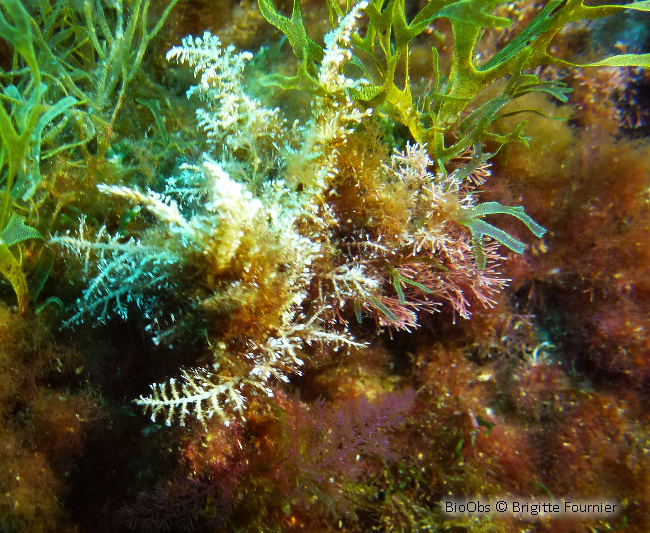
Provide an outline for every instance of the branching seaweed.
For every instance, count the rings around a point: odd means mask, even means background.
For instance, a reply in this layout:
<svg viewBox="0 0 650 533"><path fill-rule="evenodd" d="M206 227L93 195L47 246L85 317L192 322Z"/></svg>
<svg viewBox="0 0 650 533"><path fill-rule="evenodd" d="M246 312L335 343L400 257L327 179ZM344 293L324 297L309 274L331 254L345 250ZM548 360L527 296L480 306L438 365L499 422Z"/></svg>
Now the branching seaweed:
<svg viewBox="0 0 650 533"><path fill-rule="evenodd" d="M622 54L586 65L578 65L553 56L550 52L551 39L568 23L583 19L601 18L625 9L650 11L646 1L624 6L585 7L582 0L550 0L519 34L486 62L479 65L475 60L477 44L485 29L509 27L511 20L491 14L499 0L436 0L428 2L409 22L406 17L405 0L370 0L367 4L368 25L364 36L353 35L354 61L371 81L367 85L349 89L350 97L382 109L396 121L407 126L414 140L427 148L431 157L440 168L474 144L489 140L502 144L515 141L526 143L522 122L510 134L502 135L489 131L489 126L501 117L500 112L509 101L532 91L547 92L562 101L566 101L567 86L560 82L543 82L537 75L524 72L542 65L575 66L650 66L650 54ZM323 57L323 49L308 36L302 17L299 0L294 0L291 18L284 17L276 8L272 0L259 0L260 9L264 17L286 35L301 64L295 77L269 76L266 81L286 89L309 90L316 94L326 90L314 75ZM411 87L409 72L410 43L440 17L450 21L454 41L450 67L447 73L441 73L437 48L432 48L431 90L417 103ZM477 108L474 104L476 97L489 85L503 78L508 80L502 93ZM345 14L336 0L328 0L331 25L335 27ZM404 72L404 78L398 81L398 72Z"/></svg>

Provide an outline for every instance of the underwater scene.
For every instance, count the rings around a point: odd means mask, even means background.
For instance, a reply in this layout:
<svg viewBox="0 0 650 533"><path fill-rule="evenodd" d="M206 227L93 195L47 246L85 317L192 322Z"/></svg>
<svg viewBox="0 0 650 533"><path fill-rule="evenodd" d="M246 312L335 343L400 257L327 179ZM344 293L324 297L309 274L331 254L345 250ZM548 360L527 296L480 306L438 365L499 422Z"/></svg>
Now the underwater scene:
<svg viewBox="0 0 650 533"><path fill-rule="evenodd" d="M597 533L650 531L650 67L650 1L617 4L588 0L0 0L0 533L175 532Z"/></svg>

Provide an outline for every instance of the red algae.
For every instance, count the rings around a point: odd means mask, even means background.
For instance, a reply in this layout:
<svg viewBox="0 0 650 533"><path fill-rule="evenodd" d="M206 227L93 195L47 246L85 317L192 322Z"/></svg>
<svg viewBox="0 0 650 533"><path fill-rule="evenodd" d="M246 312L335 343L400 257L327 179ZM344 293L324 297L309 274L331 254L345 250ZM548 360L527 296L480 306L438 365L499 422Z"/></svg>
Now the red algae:
<svg viewBox="0 0 650 533"><path fill-rule="evenodd" d="M390 69L375 57L381 47L362 48L366 28L383 3L350 3L347 14L337 2L231 1L214 6L204 0L152 3L147 24L129 26L151 2L100 2L86 10L66 0L29 15L33 44L48 89L35 93L33 67L14 42L2 39L3 109L15 129L32 101L46 113L18 175L24 186L11 191L10 209L45 238L16 243L0 227L0 240L29 282L29 310L18 314L9 282L0 295L0 531L10 533L87 532L103 527L128 531L505 532L650 531L650 269L650 146L647 140L647 73L631 65L599 70L546 65L522 71L540 84L530 91L518 65L471 97L448 96L460 40L473 46L469 60L485 66L505 49L535 20L546 26L564 15L567 2L499 5L486 17L491 25L474 44L451 2L445 15L428 21L416 37L388 35L383 47L388 56L410 38L408 79L403 56ZM522 516L514 513L445 514L443 501L612 503L621 508L619 514ZM550 43L551 56L581 63L598 60L600 47L627 53L627 44L606 45L598 23L572 22ZM357 78L379 79L392 69L397 83L391 93L365 97ZM394 1L395 16L415 25L416 13L432 3ZM22 20L13 0L5 0L0 19ZM0 171L6 180L10 152L3 137ZM124 37L124 52L114 55L115 72L104 63ZM607 27L621 35L635 27L630 20ZM201 79L189 92L200 94L187 103L192 66ZM130 400L149 409L153 425ZM488 202L494 210L467 218ZM431 145L416 144L425 129ZM101 83L113 84L102 100ZM302 41L305 53L290 56Z"/></svg>

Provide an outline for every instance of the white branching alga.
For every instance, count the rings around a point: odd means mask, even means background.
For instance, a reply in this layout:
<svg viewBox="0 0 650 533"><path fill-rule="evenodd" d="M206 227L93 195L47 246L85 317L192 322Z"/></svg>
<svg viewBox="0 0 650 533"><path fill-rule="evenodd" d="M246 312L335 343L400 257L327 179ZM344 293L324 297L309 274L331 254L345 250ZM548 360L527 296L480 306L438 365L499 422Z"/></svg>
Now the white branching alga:
<svg viewBox="0 0 650 533"><path fill-rule="evenodd" d="M75 237L68 234L56 236L51 239L52 243L62 247L77 257L82 265L83 280L87 285L82 297L77 300L75 312L62 324L67 327L81 324L87 316L92 316L102 324L114 316L125 320L134 309L147 320L156 319L158 312L158 306L155 294L173 291L176 287L175 278L180 258L172 251L158 246L147 245L134 238L123 240L118 235L110 236L104 226L93 236L87 235L84 218L82 217L78 233Z"/></svg>
<svg viewBox="0 0 650 533"><path fill-rule="evenodd" d="M493 269L497 256L490 246L485 252L491 268L477 272L468 233L450 221L449 213L470 206L472 201L455 175L436 177L424 147L409 145L404 153L395 153L391 165L379 165L375 172L410 192L404 208L411 213L399 235L382 240L382 235L358 228L342 238L341 228L351 221L341 218L335 202L343 150L356 129L372 116L372 110L358 107L347 92L361 83L347 78L342 69L350 59L349 42L366 5L358 2L325 39L326 48L318 76L324 94L313 98L310 117L289 127L279 108L270 109L244 93L243 74L252 54L222 47L217 36L189 37L168 52L167 59L191 66L200 82L188 91L188 96L198 95L204 106L196 111L198 123L207 132L209 151L198 161L186 161L160 192L126 186L100 185L98 190L129 206L138 205L154 220L136 236L108 235L105 226L93 232L82 222L77 235L56 235L51 241L78 256L87 286L65 326L75 326L91 319L142 317L155 344L171 345L185 334L205 337L213 362L198 368L180 370L179 377L151 385L151 393L136 400L154 419L183 424L190 415L204 423L213 416L226 423L244 418L251 395L273 396L273 386L299 373L315 350L360 350L366 346L350 333L350 317L361 323L364 314L372 316L378 328L417 329L419 313L437 311L440 301L450 301L460 316L469 316L469 301L462 291L465 286L485 305L492 305L494 293L506 283ZM196 316L203 317L197 332Z"/></svg>
<svg viewBox="0 0 650 533"><path fill-rule="evenodd" d="M167 54L167 61L174 61L194 67L194 73L200 83L187 91L188 98L195 94L204 102L206 107L197 109L196 114L199 126L204 129L211 144L216 147L224 147L232 153L238 150L245 150L252 165L256 171L264 166L264 162L269 156L268 152L274 143L282 143L282 138L286 135L285 123L278 108L270 109L264 107L260 101L246 95L243 89L243 71L247 62L254 58L250 52L235 53L235 48L231 46L223 48L218 37L205 32L203 37L184 37L181 47L173 47Z"/></svg>
<svg viewBox="0 0 650 533"><path fill-rule="evenodd" d="M359 86L360 81L347 78L342 72L341 66L349 62L353 56L350 50L351 34L355 31L358 20L362 15L363 10L367 8L368 2L364 0L355 5L352 9L341 21L337 28L325 36L325 49L324 56L319 73L319 82L330 94L335 95L344 93L346 89Z"/></svg>

